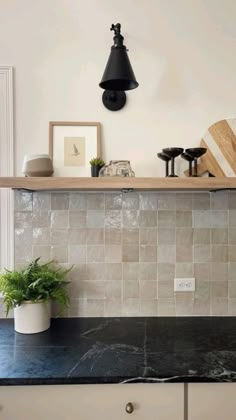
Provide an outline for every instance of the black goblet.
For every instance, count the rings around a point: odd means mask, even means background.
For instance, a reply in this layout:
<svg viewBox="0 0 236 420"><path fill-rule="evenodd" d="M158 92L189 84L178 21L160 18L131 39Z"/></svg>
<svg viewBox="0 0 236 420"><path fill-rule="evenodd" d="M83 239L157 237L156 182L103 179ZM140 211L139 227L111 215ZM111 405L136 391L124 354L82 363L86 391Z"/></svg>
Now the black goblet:
<svg viewBox="0 0 236 420"><path fill-rule="evenodd" d="M165 154L163 153L157 153L157 156L164 161L165 161L166 164L165 169L165 176L168 177L169 175L169 162L171 158Z"/></svg>
<svg viewBox="0 0 236 420"><path fill-rule="evenodd" d="M181 148L174 147L172 148L164 148L162 151L164 154L168 156L171 160L171 175L170 173L169 177L178 177L175 173L175 158L180 155L183 151L185 149Z"/></svg>
<svg viewBox="0 0 236 420"><path fill-rule="evenodd" d="M193 157L184 152L184 153L181 154L181 157L189 162L189 176L192 177L192 163L194 159Z"/></svg>
<svg viewBox="0 0 236 420"><path fill-rule="evenodd" d="M197 163L197 159L201 157L201 156L207 152L207 148L203 148L199 147L200 148L190 148L185 150L185 153L190 156L193 160L194 164L194 172L192 176L194 177L198 177Z"/></svg>

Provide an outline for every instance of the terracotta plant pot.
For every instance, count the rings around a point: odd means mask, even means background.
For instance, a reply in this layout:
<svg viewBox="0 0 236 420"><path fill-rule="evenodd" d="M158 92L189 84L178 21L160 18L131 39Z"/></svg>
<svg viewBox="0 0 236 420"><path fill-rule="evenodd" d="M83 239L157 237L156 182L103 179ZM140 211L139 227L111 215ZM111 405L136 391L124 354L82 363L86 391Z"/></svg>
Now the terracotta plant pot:
<svg viewBox="0 0 236 420"><path fill-rule="evenodd" d="M15 331L19 333L28 334L32 334L41 332L47 330L50 326L51 310L51 306L49 302L40 301L36 302L26 301L23 304L14 308L14 323Z"/></svg>

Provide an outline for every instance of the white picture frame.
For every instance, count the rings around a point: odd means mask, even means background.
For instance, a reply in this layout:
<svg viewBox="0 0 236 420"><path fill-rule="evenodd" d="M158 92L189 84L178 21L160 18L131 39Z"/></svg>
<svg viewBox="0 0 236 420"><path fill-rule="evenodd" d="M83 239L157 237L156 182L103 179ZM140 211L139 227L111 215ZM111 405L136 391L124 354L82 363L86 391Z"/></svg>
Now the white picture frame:
<svg viewBox="0 0 236 420"><path fill-rule="evenodd" d="M90 160L97 157L100 157L101 149L101 124L98 122L49 122L49 155L53 162L54 172L53 176L58 177L90 177L91 173Z"/></svg>

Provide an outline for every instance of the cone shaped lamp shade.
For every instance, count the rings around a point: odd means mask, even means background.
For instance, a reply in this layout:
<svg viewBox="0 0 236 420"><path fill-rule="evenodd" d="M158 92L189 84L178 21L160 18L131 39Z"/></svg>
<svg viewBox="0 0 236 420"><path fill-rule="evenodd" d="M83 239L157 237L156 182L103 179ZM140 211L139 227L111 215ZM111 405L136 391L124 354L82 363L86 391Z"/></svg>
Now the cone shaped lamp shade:
<svg viewBox="0 0 236 420"><path fill-rule="evenodd" d="M112 46L110 55L103 75L101 83L98 85L102 88L106 90L117 91L123 91L130 90L134 89L138 87L138 83L136 80L126 49L127 48L123 46L117 48Z"/></svg>

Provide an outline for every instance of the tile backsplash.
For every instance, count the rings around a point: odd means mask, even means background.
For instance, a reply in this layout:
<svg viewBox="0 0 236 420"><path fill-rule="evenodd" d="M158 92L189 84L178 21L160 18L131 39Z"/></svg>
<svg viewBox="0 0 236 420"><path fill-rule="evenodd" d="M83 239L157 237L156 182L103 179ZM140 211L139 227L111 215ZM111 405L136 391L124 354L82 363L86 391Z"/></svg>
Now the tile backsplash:
<svg viewBox="0 0 236 420"><path fill-rule="evenodd" d="M16 191L15 196L15 267L22 267L34 258L41 256L42 261L53 259L64 266L74 265L69 275L71 282L69 286L71 301L71 306L65 316L135 316L236 315L236 192L188 193L133 192L127 193L105 192L93 193L67 192L49 193L41 192L33 193ZM196 292L174 292L174 277L196 277Z"/></svg>

